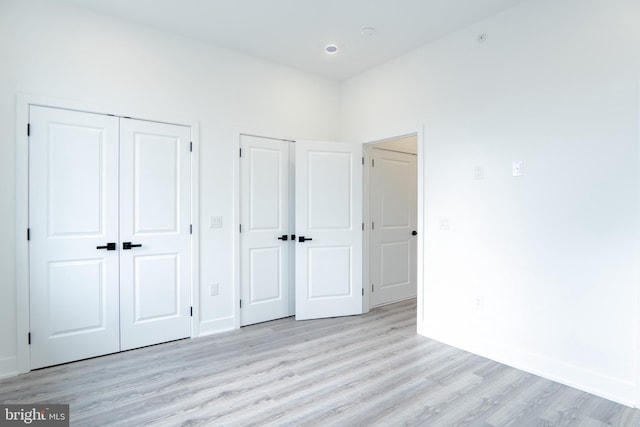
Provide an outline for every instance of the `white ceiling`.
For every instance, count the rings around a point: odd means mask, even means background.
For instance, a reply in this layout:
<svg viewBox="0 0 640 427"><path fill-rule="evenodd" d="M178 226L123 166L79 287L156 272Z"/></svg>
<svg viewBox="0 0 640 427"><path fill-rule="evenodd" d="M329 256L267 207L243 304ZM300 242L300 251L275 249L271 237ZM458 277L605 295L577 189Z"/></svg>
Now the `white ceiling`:
<svg viewBox="0 0 640 427"><path fill-rule="evenodd" d="M498 13L525 0L65 0L85 7L257 57L338 80L346 79L480 20ZM341 50L335 55L324 54L324 45L335 42ZM374 35L367 37L361 35L360 30L364 25L376 28Z"/></svg>

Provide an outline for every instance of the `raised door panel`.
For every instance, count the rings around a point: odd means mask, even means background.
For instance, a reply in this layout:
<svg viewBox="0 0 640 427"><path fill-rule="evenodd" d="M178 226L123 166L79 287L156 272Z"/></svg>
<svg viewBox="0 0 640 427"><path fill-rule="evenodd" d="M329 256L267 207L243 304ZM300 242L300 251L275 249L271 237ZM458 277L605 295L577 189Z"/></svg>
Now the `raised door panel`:
<svg viewBox="0 0 640 427"><path fill-rule="evenodd" d="M29 152L30 170L29 174L30 272L30 297L31 365L32 369L119 351L118 298L118 252L106 250L106 244L118 242L118 119L114 117L34 106L30 110L31 134Z"/></svg>
<svg viewBox="0 0 640 427"><path fill-rule="evenodd" d="M413 213L415 205L415 185L411 183L414 178L413 161L415 156L409 154L405 155L398 153L391 153L391 156L381 155L376 166L380 175L380 185L381 209L380 214L379 229L385 230L402 229L406 230L411 229ZM409 158L401 159L388 157L396 157L396 154L400 154L400 157L410 156Z"/></svg>
<svg viewBox="0 0 640 427"><path fill-rule="evenodd" d="M307 167L306 196L307 200L306 213L307 230L312 231L347 230L352 229L352 181L354 172L352 168L353 156L351 152L329 152L317 150L307 152L306 163Z"/></svg>

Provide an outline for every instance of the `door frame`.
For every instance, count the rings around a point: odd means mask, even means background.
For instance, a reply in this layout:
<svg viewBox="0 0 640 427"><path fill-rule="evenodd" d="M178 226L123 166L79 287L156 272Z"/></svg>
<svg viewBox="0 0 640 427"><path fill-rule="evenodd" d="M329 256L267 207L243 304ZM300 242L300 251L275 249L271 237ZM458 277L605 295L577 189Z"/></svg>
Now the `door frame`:
<svg viewBox="0 0 640 427"><path fill-rule="evenodd" d="M424 266L425 262L424 255L425 229L425 208L424 176L425 170L425 125L415 126L387 133L382 138L373 138L363 143L365 160L367 166L371 160L371 150L377 144L415 135L417 142L417 246L416 254L417 260L416 264L417 272L416 278L417 296L417 328L420 333L424 319L423 293L424 289ZM370 310L372 301L370 284L371 280L370 264L371 256L371 229L366 225L363 246L363 280L366 285L363 300L363 314ZM365 167L364 172L363 208L365 224L371 224L370 198L371 184L370 167Z"/></svg>
<svg viewBox="0 0 640 427"><path fill-rule="evenodd" d="M406 127L393 132L387 132L379 137L373 137L363 142L363 154L365 163L371 160L367 146L407 136L415 135L417 139L417 226L418 233L416 254L417 258L417 330L419 334L422 329L424 321L424 306L423 302L424 284L424 266L425 262L424 253L425 231L424 205L425 201L424 184L425 162L425 125L422 123L418 125ZM239 237L240 211L240 159L239 154L241 134L271 138L262 136L271 132L259 132L242 129L234 129L233 136L233 204L233 258L232 262L233 272L233 315L234 329L240 329L240 320L239 303L241 295L240 290L240 241ZM369 202L369 168L363 168L363 220L365 224L370 222ZM369 272L370 264L370 237L367 231L363 237L363 283L370 283L370 276ZM369 286L364 286L365 291L363 301L362 314L369 312L371 296ZM295 138L272 138L295 141Z"/></svg>
<svg viewBox="0 0 640 427"><path fill-rule="evenodd" d="M30 106L39 106L120 117L185 126L190 127L193 146L191 162L191 223L193 227L191 238L191 281L190 286L193 315L191 322L191 338L199 336L199 285L200 281L199 264L199 156L200 149L199 138L199 121L183 117L179 120L169 119L158 117L151 119L145 118L146 114L128 114L116 108L108 109L82 102L41 96L18 93L16 99L16 208L16 350L17 373L25 373L31 370L30 350L27 338L30 329L29 272L29 245L26 236L29 225L29 156L27 128L29 121Z"/></svg>
<svg viewBox="0 0 640 427"><path fill-rule="evenodd" d="M363 274L363 281L366 276L365 286L366 290L365 292L366 306L367 312L373 308L373 302L371 294L371 282L372 230L369 224L371 224L371 204L372 196L371 192L373 189L370 163L373 156L373 149L386 150L383 148L376 148L378 144L397 140L409 137L416 137L416 149L419 144L418 135L415 131L414 133L379 140L363 144L364 148L366 166L364 171L363 208L365 223L365 233L363 241L363 267L365 274ZM419 177L416 173L416 210L418 207L418 195L419 197L418 185ZM419 159L416 151L416 168L418 168L418 163ZM416 295L419 281L416 274ZM416 212L416 220L418 223L418 212ZM416 260L416 269L418 265L418 258ZM416 250L416 259L419 252ZM406 154L413 155L413 153L407 153ZM418 239L415 243L418 244Z"/></svg>

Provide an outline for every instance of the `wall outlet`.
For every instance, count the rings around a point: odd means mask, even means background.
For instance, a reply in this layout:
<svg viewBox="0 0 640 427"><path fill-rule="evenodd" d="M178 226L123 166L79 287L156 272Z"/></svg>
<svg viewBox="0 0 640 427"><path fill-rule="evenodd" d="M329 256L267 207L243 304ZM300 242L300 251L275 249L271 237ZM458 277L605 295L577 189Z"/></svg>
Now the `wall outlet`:
<svg viewBox="0 0 640 427"><path fill-rule="evenodd" d="M219 294L219 287L218 283L214 283L210 285L210 296L218 296Z"/></svg>
<svg viewBox="0 0 640 427"><path fill-rule="evenodd" d="M484 298L483 296L479 296L475 298L474 302L474 306L477 312L479 312L483 311L484 305Z"/></svg>
<svg viewBox="0 0 640 427"><path fill-rule="evenodd" d="M447 231L450 230L450 218L446 217L443 217L439 218L439 229L443 231Z"/></svg>

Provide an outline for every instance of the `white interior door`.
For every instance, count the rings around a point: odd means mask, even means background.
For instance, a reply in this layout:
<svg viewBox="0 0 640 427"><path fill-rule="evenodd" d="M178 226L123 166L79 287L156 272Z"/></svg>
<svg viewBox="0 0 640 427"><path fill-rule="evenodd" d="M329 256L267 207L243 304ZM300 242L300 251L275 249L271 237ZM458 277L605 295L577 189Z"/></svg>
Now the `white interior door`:
<svg viewBox="0 0 640 427"><path fill-rule="evenodd" d="M29 171L30 287L31 365L32 369L119 351L118 267L118 163L118 118L108 116L33 106L30 109ZM107 250L107 243L113 243L113 250Z"/></svg>
<svg viewBox="0 0 640 427"><path fill-rule="evenodd" d="M120 237L121 243L120 276L121 350L125 350L186 337L190 335L190 166L190 127L129 119L120 119Z"/></svg>
<svg viewBox="0 0 640 427"><path fill-rule="evenodd" d="M416 280L417 272L416 266L417 258L416 252L417 246L417 164L415 155L385 150L372 149L371 188L371 250L372 306L377 306L417 296Z"/></svg>
<svg viewBox="0 0 640 427"><path fill-rule="evenodd" d="M241 307L241 325L243 326L293 315L292 263L293 229L291 225L290 202L290 142L286 141L242 135L240 141L242 153L240 167L241 192L240 208L241 214L240 253Z"/></svg>
<svg viewBox="0 0 640 427"><path fill-rule="evenodd" d="M300 141L296 145L296 185L295 189L296 243L295 257L296 297L296 320L306 319L361 314L362 308L362 146L358 144Z"/></svg>

